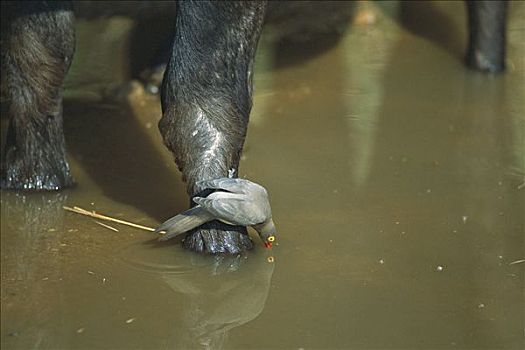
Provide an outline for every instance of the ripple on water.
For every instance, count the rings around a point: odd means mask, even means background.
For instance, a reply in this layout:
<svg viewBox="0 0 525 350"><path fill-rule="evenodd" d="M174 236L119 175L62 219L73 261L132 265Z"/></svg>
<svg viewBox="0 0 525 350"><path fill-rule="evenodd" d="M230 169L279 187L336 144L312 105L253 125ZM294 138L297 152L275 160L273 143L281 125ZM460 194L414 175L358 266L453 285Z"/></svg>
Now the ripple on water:
<svg viewBox="0 0 525 350"><path fill-rule="evenodd" d="M178 244L169 246L165 244L157 244L148 242L144 243L133 243L123 246L118 252L119 260L132 269L152 274L159 274L163 275L170 274L209 274L213 275L236 271L242 266L250 265L249 261L265 261L265 264L270 264L267 259L268 252L259 249L248 253L231 256L227 256L221 255L217 256L198 254L182 249Z"/></svg>

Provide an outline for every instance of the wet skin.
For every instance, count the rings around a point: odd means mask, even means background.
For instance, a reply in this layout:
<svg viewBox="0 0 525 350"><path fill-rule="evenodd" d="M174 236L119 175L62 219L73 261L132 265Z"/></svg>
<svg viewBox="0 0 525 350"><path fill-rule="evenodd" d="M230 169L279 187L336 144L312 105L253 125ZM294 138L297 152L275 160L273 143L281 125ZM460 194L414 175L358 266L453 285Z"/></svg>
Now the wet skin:
<svg viewBox="0 0 525 350"><path fill-rule="evenodd" d="M187 192L191 198L204 196L207 188L199 185L200 181L227 177L231 168L237 173L252 105L252 78L254 57L266 10L266 2L185 2L178 2L172 48L161 90L162 116L159 127L166 146L171 150L187 184ZM62 124L62 84L72 59L74 48L73 12L69 2L2 2L2 93L10 123L1 168L1 187L9 189L36 190L57 190L74 184L67 161ZM499 72L504 70L506 2L479 1L468 4L470 38L466 62L473 68L487 72ZM188 233L183 243L184 247L199 252L236 254L253 247L244 225L234 226L215 220L194 229Z"/></svg>
<svg viewBox="0 0 525 350"><path fill-rule="evenodd" d="M483 75L460 66L467 29L462 2L416 2L407 1L413 16L397 18L398 3L361 2L378 20L372 25L351 27L337 45L324 50L322 41L310 43L320 54L303 60L310 50L277 52L270 30L262 35L256 60L254 103L238 176L263 184L270 194L273 215L278 228L279 245L271 250L259 248L261 242L250 232L255 248L240 257L202 255L183 250L177 239L157 244L155 234L117 225L119 233L105 228L85 217L63 211L62 205L76 205L152 227L189 208L186 187L155 126L161 114L158 96L148 95L138 84L126 103L93 100L93 83L123 84L130 78L119 67L127 66L126 34L133 21L120 17L78 22L76 56L67 80L64 111L66 139L72 174L79 185L71 190L46 193L1 192L1 349L131 349L194 349L204 342L212 349L389 349L523 349L524 263L510 264L523 258L525 196L524 91L523 38L524 2L510 3L508 72L499 76ZM423 25L417 10L426 6L432 9ZM269 254L275 257L275 264L266 262ZM433 36L420 36L426 27Z"/></svg>
<svg viewBox="0 0 525 350"><path fill-rule="evenodd" d="M205 197L194 197L193 201L198 205L182 213L169 219L157 228L155 232L161 233L160 241L168 240L210 221L217 220L229 225L246 226L252 226L258 233L262 241L268 246L274 241L276 232L271 212L267 191L260 185L244 179L223 178L213 180L198 182L198 186L203 186L209 189L218 190Z"/></svg>

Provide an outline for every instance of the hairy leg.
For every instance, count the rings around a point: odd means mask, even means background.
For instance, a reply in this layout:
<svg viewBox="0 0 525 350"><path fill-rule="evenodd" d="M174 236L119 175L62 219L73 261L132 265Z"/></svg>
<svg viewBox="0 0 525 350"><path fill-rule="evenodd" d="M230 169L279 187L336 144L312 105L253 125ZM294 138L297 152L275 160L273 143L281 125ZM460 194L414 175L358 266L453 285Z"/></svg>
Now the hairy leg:
<svg viewBox="0 0 525 350"><path fill-rule="evenodd" d="M163 115L159 127L168 148L174 153L175 159L187 183L187 189L190 196L202 195L203 189L196 185L196 181L236 175L252 103L252 69L255 52L264 17L266 4L262 2L214 2L187 1L178 3L175 34L170 60L164 77L162 89L162 103ZM204 225L188 234L183 243L186 248L207 253L237 253L251 248L252 244L244 227L234 227L215 221Z"/></svg>
<svg viewBox="0 0 525 350"><path fill-rule="evenodd" d="M71 62L74 51L74 17L68 3L61 2L25 1L23 2L2 2L2 44L1 59L2 81L2 109L6 111L10 121L1 168L1 188L32 190L56 190L73 184L66 156L62 122L62 84Z"/></svg>

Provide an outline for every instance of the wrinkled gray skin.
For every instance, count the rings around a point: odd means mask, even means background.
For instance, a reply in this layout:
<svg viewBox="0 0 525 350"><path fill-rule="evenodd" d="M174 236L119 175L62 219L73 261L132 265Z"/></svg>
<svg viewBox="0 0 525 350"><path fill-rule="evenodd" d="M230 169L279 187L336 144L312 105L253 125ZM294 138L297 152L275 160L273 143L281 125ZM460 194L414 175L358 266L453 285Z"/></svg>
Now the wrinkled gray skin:
<svg viewBox="0 0 525 350"><path fill-rule="evenodd" d="M275 236L276 231L273 220L267 192L264 187L253 182L243 179L222 178L200 182L196 184L210 189L219 190L205 197L194 197L193 201L198 205L184 212L169 219L157 228L156 232L166 232L158 239L162 241L168 240L210 221L217 220L230 225L251 226L257 231L262 241L266 243L270 237Z"/></svg>
<svg viewBox="0 0 525 350"><path fill-rule="evenodd" d="M228 177L232 169L236 177L252 104L252 80L254 56L266 9L266 2L216 2L184 1L178 3L174 38L171 55L164 78L161 95L163 116L159 123L159 128L167 146L173 152L177 164L183 175L190 197L206 197L206 188L199 181ZM236 254L254 247L243 224L235 227L216 220L207 223L189 232L183 242L183 247L199 252Z"/></svg>

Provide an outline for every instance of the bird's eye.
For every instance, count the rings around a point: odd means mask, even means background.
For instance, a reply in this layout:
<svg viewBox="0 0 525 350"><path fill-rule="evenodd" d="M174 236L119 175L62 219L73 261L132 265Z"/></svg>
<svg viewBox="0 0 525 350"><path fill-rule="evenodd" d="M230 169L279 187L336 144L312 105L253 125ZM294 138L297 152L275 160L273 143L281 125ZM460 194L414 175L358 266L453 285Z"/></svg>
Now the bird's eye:
<svg viewBox="0 0 525 350"><path fill-rule="evenodd" d="M274 242L275 240L275 236L271 235L273 236L268 237L267 241L268 240L270 242Z"/></svg>

